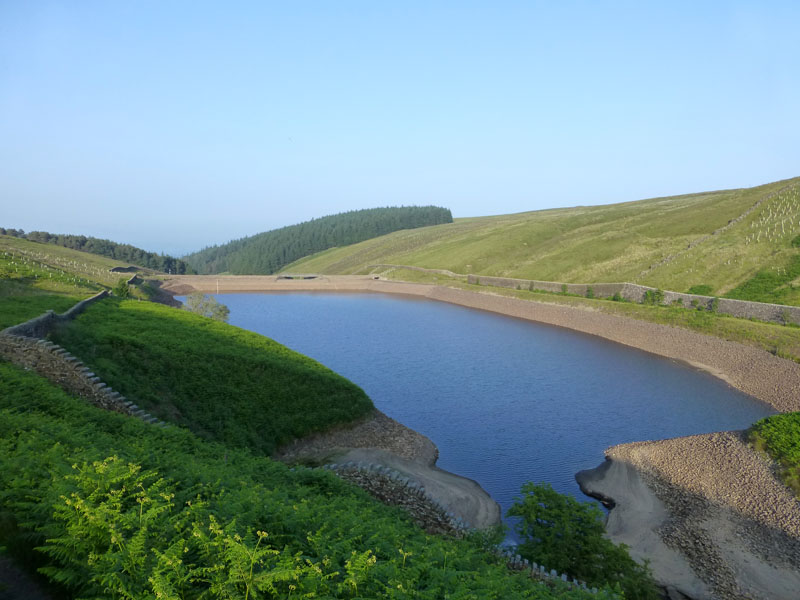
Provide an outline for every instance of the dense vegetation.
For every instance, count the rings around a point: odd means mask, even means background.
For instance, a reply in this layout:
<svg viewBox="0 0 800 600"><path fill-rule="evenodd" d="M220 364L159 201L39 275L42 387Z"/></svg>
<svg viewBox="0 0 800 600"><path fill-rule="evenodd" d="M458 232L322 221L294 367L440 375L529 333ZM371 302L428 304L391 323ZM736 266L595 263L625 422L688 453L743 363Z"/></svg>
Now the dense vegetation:
<svg viewBox="0 0 800 600"><path fill-rule="evenodd" d="M166 255L149 252L128 244L120 244L109 240L80 235L57 234L41 231L33 231L26 234L23 230L13 229L7 229L0 227L0 235L6 235L23 238L31 241L56 245L80 251L107 257L118 261L172 274L190 274L194 272L185 261Z"/></svg>
<svg viewBox="0 0 800 600"><path fill-rule="evenodd" d="M346 246L393 232L453 222L452 215L448 209L432 206L413 206L409 207L392 207L358 210L333 215L247 237L221 245L209 247L183 258L201 274L228 272L232 274L270 274L280 271L287 265L303 257L338 246Z"/></svg>
<svg viewBox="0 0 800 600"><path fill-rule="evenodd" d="M795 286L794 282L800 279L800 254L796 254L786 266L775 267L758 271L754 276L726 294L725 297L737 299L780 304L789 304L800 285Z"/></svg>
<svg viewBox="0 0 800 600"><path fill-rule="evenodd" d="M268 454L278 445L304 435L359 418L372 410L372 402L360 388L318 363L260 335L191 313L148 302L109 299L89 307L82 315L53 334L53 340L81 358L106 383L158 417L182 425L203 436L226 444Z"/></svg>
<svg viewBox="0 0 800 600"><path fill-rule="evenodd" d="M523 541L517 546L520 555L530 560L570 574L594 586L620 586L627 599L655 599L660 597L647 566L640 565L631 558L625 545L616 545L605 537L605 515L595 504L579 502L572 497L556 493L549 484L526 483L522 489L522 497L518 498L508 512L509 516L519 517L516 528Z"/></svg>
<svg viewBox="0 0 800 600"><path fill-rule="evenodd" d="M800 499L800 412L775 415L758 421L749 431L749 437L754 446L765 451L781 465L783 479Z"/></svg>
<svg viewBox="0 0 800 600"><path fill-rule="evenodd" d="M414 231L400 231L344 248L333 249L299 260L287 268L294 271L335 274L368 274L373 264L397 264L448 270L456 272L575 283L632 282L666 290L683 291L700 285L707 295L723 296L763 272L770 274L771 281L735 291L736 298L800 304L800 274L794 269L800 248L794 241L800 237L800 178L755 187L599 206L584 206L478 218L458 219L451 225Z"/></svg>
<svg viewBox="0 0 800 600"><path fill-rule="evenodd" d="M59 390L41 378L0 361L0 541L19 563L34 567L64 588L67 597L132 599L353 598L465 598L482 599L607 597L540 585L521 575L510 575L500 561L481 547L481 538L457 540L426 535L398 510L384 506L324 470L292 470L267 458L199 439L183 429L154 427L137 420L91 407Z"/></svg>

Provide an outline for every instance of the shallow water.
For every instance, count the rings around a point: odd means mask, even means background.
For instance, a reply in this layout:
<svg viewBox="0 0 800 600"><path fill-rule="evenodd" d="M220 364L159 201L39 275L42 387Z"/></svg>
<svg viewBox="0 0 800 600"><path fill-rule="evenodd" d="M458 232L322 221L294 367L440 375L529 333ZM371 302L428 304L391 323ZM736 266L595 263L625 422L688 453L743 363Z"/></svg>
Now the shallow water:
<svg viewBox="0 0 800 600"><path fill-rule="evenodd" d="M620 443L742 428L773 412L769 407L705 373L685 365L581 333L434 301L376 294L279 293L275 294L224 294L215 296L231 309L230 323L266 335L293 349L314 358L363 387L381 411L431 438L441 451L438 466L478 481L507 511L524 481L547 481L558 491L586 500L574 480L575 472L600 465L605 447Z"/></svg>

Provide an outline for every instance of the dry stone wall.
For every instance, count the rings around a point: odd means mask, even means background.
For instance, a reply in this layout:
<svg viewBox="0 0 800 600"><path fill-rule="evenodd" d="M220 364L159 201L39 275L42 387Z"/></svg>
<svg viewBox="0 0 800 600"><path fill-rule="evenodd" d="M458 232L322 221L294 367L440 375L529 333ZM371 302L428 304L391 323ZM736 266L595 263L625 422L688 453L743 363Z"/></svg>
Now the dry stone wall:
<svg viewBox="0 0 800 600"><path fill-rule="evenodd" d="M663 305L680 304L688 308L693 307L710 310L740 318L754 319L781 324L800 324L800 307L739 300L668 291L663 291ZM654 293L658 289L631 283L608 283L576 284L473 275L468 275L468 283L481 285L523 290L574 294L586 297L591 287L593 297L610 298L617 294L623 299L639 303L643 302L648 292Z"/></svg>
<svg viewBox="0 0 800 600"><path fill-rule="evenodd" d="M74 318L79 314L84 311L87 306L110 295L106 289L87 299L80 301L64 313L60 315L51 310L47 311L42 315L20 324L6 328L1 333L13 336L20 336L41 339L47 336L56 324L65 322Z"/></svg>
<svg viewBox="0 0 800 600"><path fill-rule="evenodd" d="M0 331L0 357L27 370L33 370L69 393L85 399L92 404L103 409L130 415L152 424L167 426L167 424L146 412L102 381L83 363L76 357L60 346L44 339L55 325L73 319L90 304L108 296L108 292L104 291L88 299L81 301L64 313L59 315L51 311L21 324Z"/></svg>

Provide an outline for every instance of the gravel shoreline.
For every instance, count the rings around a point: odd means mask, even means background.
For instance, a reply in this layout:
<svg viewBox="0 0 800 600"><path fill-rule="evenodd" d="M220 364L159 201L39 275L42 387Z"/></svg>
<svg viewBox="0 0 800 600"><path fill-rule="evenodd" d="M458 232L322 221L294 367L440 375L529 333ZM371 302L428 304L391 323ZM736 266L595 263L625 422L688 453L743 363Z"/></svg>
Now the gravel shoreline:
<svg viewBox="0 0 800 600"><path fill-rule="evenodd" d="M302 460L320 462L331 462L331 459L353 449L375 449L384 451L410 461L418 462L427 466L434 465L438 457L438 449L429 438L405 426L378 410L374 410L372 414L352 425L305 437L278 449L272 458L285 462L296 462Z"/></svg>
<svg viewBox="0 0 800 600"><path fill-rule="evenodd" d="M742 432L720 432L658 441L624 444L608 448L605 455L611 462L631 466L667 510L665 518L654 519L648 524L668 547L679 552L711 593L693 596L730 599L759 598L796 600L800 584L800 503L774 475L774 465L747 445ZM602 490L624 509L642 502L641 493L631 493L616 481L608 489L603 487L604 473L587 487ZM626 538L623 524L616 537Z"/></svg>

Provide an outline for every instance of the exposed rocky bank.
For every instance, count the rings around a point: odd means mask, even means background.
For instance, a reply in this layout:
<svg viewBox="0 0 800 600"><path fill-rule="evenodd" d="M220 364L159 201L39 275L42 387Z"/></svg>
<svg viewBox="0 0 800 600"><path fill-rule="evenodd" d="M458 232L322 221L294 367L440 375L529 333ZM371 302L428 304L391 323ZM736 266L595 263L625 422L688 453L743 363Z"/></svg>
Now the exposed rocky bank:
<svg viewBox="0 0 800 600"><path fill-rule="evenodd" d="M606 452L607 462L596 469L579 473L577 478L584 492L614 502L616 507L610 512L607 527L611 539L630 545L633 556L649 559L658 581L672 586L691 598L795 600L800 596L800 503L774 475L772 463L758 454L745 443L741 432L723 432L649 442L639 442L611 447Z"/></svg>
<svg viewBox="0 0 800 600"><path fill-rule="evenodd" d="M309 462L319 464L337 464L340 468L334 469L339 475L357 484L385 502L405 507L414 519L430 531L443 532L465 527L484 528L499 525L501 521L500 506L474 481L438 468L435 464L439 451L430 439L376 410L371 416L350 427L344 427L298 440L278 450L273 457L284 462ZM375 467L381 467L405 480L399 487L396 477L389 477ZM371 465L371 469L356 469L351 467L358 464ZM421 487L425 493L418 493Z"/></svg>

